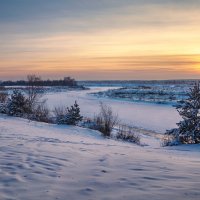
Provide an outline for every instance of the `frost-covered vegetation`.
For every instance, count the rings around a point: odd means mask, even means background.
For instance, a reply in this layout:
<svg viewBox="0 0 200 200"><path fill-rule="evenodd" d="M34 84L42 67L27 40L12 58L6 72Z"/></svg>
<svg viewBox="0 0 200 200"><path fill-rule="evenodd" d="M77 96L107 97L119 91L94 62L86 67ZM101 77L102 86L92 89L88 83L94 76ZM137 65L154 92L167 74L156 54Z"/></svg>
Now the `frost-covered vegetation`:
<svg viewBox="0 0 200 200"><path fill-rule="evenodd" d="M103 80L99 81L79 81L79 84L89 87L99 86L104 87L132 87L138 85L153 85L157 84L162 85L191 85L193 84L195 80Z"/></svg>
<svg viewBox="0 0 200 200"><path fill-rule="evenodd" d="M41 87L36 89L35 83L29 89L9 92L2 87L0 91L1 112L9 115L21 117L15 118L0 114L0 137L1 141L0 150L0 180L0 195L2 200L13 199L52 199L131 199L146 199L150 198L167 200L170 196L176 199L199 199L199 161L200 145L182 145L164 148L160 146L163 135L152 131L144 130L134 123L123 125L124 122L119 122L118 117L125 117L116 113L120 110L125 111L126 119L130 118L130 111L133 117L138 115L137 109L130 110L132 105L141 106L134 103L110 100L100 104L94 97L89 96L94 102L96 115L89 118L82 118L82 108L88 109L87 104L91 104L91 101L85 101L83 93L87 91L78 91L70 93L73 97L83 101L80 107L74 100L67 102L65 98L63 108L58 100L58 93L53 94L61 107L54 107L54 113L51 106L49 110L44 97ZM189 97L181 103L178 109L183 119L176 131L179 141L192 144L199 142L199 128L200 92L197 84L191 91ZM150 113L145 110L153 105L145 104L142 113L152 118L157 117L155 110L163 107L172 108L171 106L154 105ZM163 143L170 145L174 138L173 134L167 134ZM164 117L158 117L160 123L165 123L165 114ZM35 122L20 118L28 118L40 122ZM103 138L99 131L105 136L111 140ZM113 107L112 102L117 102L117 106ZM191 133L193 137L183 133ZM64 93L66 97L71 98L68 94ZM68 126L68 124L81 126ZM90 129L100 130L95 131Z"/></svg>
<svg viewBox="0 0 200 200"><path fill-rule="evenodd" d="M102 103L100 105L100 110L99 114L97 114L94 118L94 122L98 130L105 136L110 137L113 129L117 124L118 122L118 116L113 112L112 108Z"/></svg>
<svg viewBox="0 0 200 200"><path fill-rule="evenodd" d="M68 106L69 105L56 107L52 110L49 109L43 97L44 93L44 86L40 84L41 82L40 78L34 75L28 75L27 78L27 87L18 89L11 90L9 95L5 87L0 87L0 113L5 114L12 116L24 118L36 121L50 123L68 125L78 125L84 127L88 126L88 122L90 122L90 126L86 127L88 128L100 131L104 137L113 137L112 132L118 123L118 117L113 111L111 107L106 105L107 104L100 103L100 112L93 117L95 118L91 118L82 122L83 118L81 114L79 104L75 101L74 105ZM137 143L135 140L131 140L132 133L126 133L121 130L119 130L122 135L127 137L116 137L127 141Z"/></svg>
<svg viewBox="0 0 200 200"><path fill-rule="evenodd" d="M83 117L82 115L81 117L80 110L79 105L78 105L76 101L75 101L74 105L73 105L69 108L70 107L63 108L65 107L55 107L54 112L55 117L56 119L56 123L59 124L76 125L78 124L78 122L82 121Z"/></svg>
<svg viewBox="0 0 200 200"><path fill-rule="evenodd" d="M183 82L174 83L163 83L159 81L151 83L152 82L147 82L133 83L130 85L121 87L117 89L109 89L111 90L96 93L92 94L100 97L104 97L131 101L138 102L148 102L152 103L169 104L176 105L176 102L183 99L187 98L187 93L193 82L191 82L191 81L187 83Z"/></svg>
<svg viewBox="0 0 200 200"><path fill-rule="evenodd" d="M64 124L75 125L82 120L82 116L80 114L80 110L79 106L76 101L75 104L69 108L68 107L63 111L62 116L55 107L56 112L54 112L55 116L51 115L51 111L46 104L46 100L42 99L44 93L43 92L44 88L41 84L41 79L34 75L27 75L27 85L25 88L17 89L12 90L10 96L5 87L0 87L0 113L6 114L12 116L27 118L28 119L43 122Z"/></svg>
<svg viewBox="0 0 200 200"><path fill-rule="evenodd" d="M7 114L11 116L15 116L25 118L36 121L58 124L77 125L100 131L102 135L111 138L115 138L139 144L140 142L140 135L135 132L135 129L125 128L126 121L119 122L120 118L115 114L122 109L112 106L111 104L101 103L99 110L97 104L93 117L83 116L84 112L81 112L79 105L75 99L73 102L67 103L67 102L63 105L51 107L46 103L48 98L44 98L44 86L39 85L40 78L34 75L28 76L28 85L24 88L12 90L8 91L5 87L0 87L0 113ZM163 145L172 145L180 143L199 143L200 139L199 138L199 111L198 104L200 100L195 96L198 92L196 87L195 93L192 89L191 92L190 97L194 99L196 98L196 104L192 104L192 108L184 107L184 103L192 100L187 97L190 85L186 85L184 82L180 84L168 85L163 84L149 85L137 85L137 87L149 94L149 92L153 87L157 88L164 88L164 90L159 89L161 95L165 96L164 93L170 89L168 88L173 88L174 93L178 95L177 100L182 94L182 101L179 101L177 108L184 120L179 123L177 124L179 128L168 131L163 140ZM190 114L186 113L185 109L189 110L193 109L192 114L198 118L196 120L192 119L191 123L188 125L189 122L185 120ZM133 123L128 126L140 127L137 124ZM129 88L126 88L126 91L132 91L133 87ZM81 101L84 96L80 95L81 97L76 98ZM155 94L151 93L154 98L158 98ZM81 108L85 106L85 102L81 104ZM125 90L125 88L121 89L117 89L116 91ZM195 127L191 125L192 124L198 124ZM108 93L116 90L109 90ZM188 126L186 131L185 123ZM138 116L138 111L134 113ZM118 132L113 133L113 129ZM128 115L131 113L126 113L124 114ZM138 94L141 92L138 89ZM116 127L122 127L117 129Z"/></svg>
<svg viewBox="0 0 200 200"><path fill-rule="evenodd" d="M51 110L47 107L46 102L47 101L43 101L39 98L36 98L36 95L34 99L30 98L30 96L23 93L22 91L18 90L14 90L12 94L4 101L4 99L0 101L0 113L9 115L10 116L20 117L25 118L32 120L41 122L54 123L60 124L77 125L78 122L82 120L83 117L80 114L80 110L79 106L76 101L70 108L68 107L62 109L60 108L55 108L53 113L55 114L53 116Z"/></svg>
<svg viewBox="0 0 200 200"><path fill-rule="evenodd" d="M119 129L118 127L116 137L118 139L124 140L122 141L127 141L133 143L135 143L139 145L141 143L140 140L140 135L137 133L135 131L132 127L125 125L119 125Z"/></svg>
<svg viewBox="0 0 200 200"><path fill-rule="evenodd" d="M169 145L167 146L181 143L184 144L195 144L200 143L200 91L199 82L195 84L193 88L191 88L189 93L188 94L188 98L179 102L177 106L177 110L182 118L182 119L183 120L178 123L177 124L178 128L173 129L169 130L165 133L164 141L164 145Z"/></svg>
<svg viewBox="0 0 200 200"><path fill-rule="evenodd" d="M125 125L126 124L121 124L118 116L112 109L110 106L106 105L101 102L100 105L100 110L98 114L93 117L95 118L87 118L82 121L81 126L84 127L91 129L100 131L104 137L109 138L117 139L128 142L133 143L140 145L141 144L140 139L140 135L137 131L136 133L135 130L133 127Z"/></svg>

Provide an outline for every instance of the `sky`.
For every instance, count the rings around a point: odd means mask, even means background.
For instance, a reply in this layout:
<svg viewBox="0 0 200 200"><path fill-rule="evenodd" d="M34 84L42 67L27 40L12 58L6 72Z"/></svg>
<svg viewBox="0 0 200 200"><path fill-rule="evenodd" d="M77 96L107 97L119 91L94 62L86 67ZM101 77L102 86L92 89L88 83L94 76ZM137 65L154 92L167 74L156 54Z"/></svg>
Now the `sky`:
<svg viewBox="0 0 200 200"><path fill-rule="evenodd" d="M12 80L25 79L27 74L34 74L42 76L44 78L60 78L66 76L71 76L79 80L124 80L141 79L145 80L166 79L191 79L200 77L200 0L0 0L0 80L14 79Z"/></svg>

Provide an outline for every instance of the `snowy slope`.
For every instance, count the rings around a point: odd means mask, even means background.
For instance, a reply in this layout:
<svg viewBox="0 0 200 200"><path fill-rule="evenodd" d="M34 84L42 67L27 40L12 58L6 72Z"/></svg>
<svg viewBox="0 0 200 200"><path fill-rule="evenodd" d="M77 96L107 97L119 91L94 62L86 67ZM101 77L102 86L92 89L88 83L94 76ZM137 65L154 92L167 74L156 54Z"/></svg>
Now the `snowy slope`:
<svg viewBox="0 0 200 200"><path fill-rule="evenodd" d="M98 132L81 128L70 126L60 126L28 121L17 118L12 118L0 115L0 200L34 200L38 199L47 200L59 199L63 200L92 199L131 199L143 200L147 199L162 200L167 200L171 198L178 200L189 199L200 199L200 145L186 146L174 147L174 149L148 146L142 147L132 144L102 138Z"/></svg>

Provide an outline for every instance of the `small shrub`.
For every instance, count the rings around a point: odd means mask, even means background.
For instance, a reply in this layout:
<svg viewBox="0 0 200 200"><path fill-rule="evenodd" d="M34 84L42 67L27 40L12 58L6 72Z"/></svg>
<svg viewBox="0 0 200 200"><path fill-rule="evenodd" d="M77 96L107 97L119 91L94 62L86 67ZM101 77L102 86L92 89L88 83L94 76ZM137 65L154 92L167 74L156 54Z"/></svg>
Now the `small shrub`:
<svg viewBox="0 0 200 200"><path fill-rule="evenodd" d="M96 116L94 117L94 121L96 125L97 130L99 130L104 136L109 137L111 136L111 133L115 125L117 125L118 121L118 116L113 113L112 108L108 106L101 103L100 106L100 113Z"/></svg>
<svg viewBox="0 0 200 200"><path fill-rule="evenodd" d="M78 125L76 124L84 118L80 115L80 110L79 106L76 101L75 101L74 105L69 108L67 108L68 112L67 117L66 115L66 120L67 124L72 125Z"/></svg>
<svg viewBox="0 0 200 200"><path fill-rule="evenodd" d="M176 140L177 139L170 135L166 135L162 138L161 145L161 146L165 147L168 146L174 146L179 144L180 143Z"/></svg>
<svg viewBox="0 0 200 200"><path fill-rule="evenodd" d="M5 103L0 103L0 113L5 114L7 114L7 104Z"/></svg>
<svg viewBox="0 0 200 200"><path fill-rule="evenodd" d="M140 144L140 138L139 134L136 134L132 128L124 125L121 126L120 125L117 133L116 138L119 139L133 143Z"/></svg>
<svg viewBox="0 0 200 200"><path fill-rule="evenodd" d="M47 108L46 103L45 101L37 105L35 109L32 111L32 115L29 116L31 116L30 119L33 120L41 122L45 122L47 123L51 122L50 116L50 112L48 106Z"/></svg>
<svg viewBox="0 0 200 200"><path fill-rule="evenodd" d="M5 103L8 99L8 94L5 92L0 92L0 103Z"/></svg>
<svg viewBox="0 0 200 200"><path fill-rule="evenodd" d="M8 101L7 108L8 114L12 116L16 116L20 117L24 116L25 113L28 113L28 108L29 110L27 100L23 94L23 93L18 90L14 90L13 94L11 96Z"/></svg>
<svg viewBox="0 0 200 200"><path fill-rule="evenodd" d="M74 106L73 104L70 108L68 107L56 107L54 110L54 114L56 118L56 123L61 124L73 125L77 125L83 118L80 114L80 110L79 106L75 100Z"/></svg>
<svg viewBox="0 0 200 200"><path fill-rule="evenodd" d="M5 114L7 113L7 108L8 94L5 92L1 92L0 95L0 113Z"/></svg>
<svg viewBox="0 0 200 200"><path fill-rule="evenodd" d="M62 106L57 106L59 107L55 107L53 111L55 118L56 123L59 124L60 124L60 120L67 114L67 108L66 108Z"/></svg>
<svg viewBox="0 0 200 200"><path fill-rule="evenodd" d="M175 136L166 134L167 135L164 135L161 142L161 146L165 147L166 146L174 146L179 144L180 143Z"/></svg>
<svg viewBox="0 0 200 200"><path fill-rule="evenodd" d="M85 118L84 118L79 125L82 127L94 130L98 130L99 128L94 120L95 119Z"/></svg>

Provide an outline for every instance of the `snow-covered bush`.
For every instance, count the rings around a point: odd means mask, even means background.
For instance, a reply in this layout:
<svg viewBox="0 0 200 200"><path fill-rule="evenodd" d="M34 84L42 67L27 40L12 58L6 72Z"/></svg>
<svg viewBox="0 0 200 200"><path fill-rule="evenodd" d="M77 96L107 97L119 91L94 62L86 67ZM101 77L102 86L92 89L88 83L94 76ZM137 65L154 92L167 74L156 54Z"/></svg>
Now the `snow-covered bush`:
<svg viewBox="0 0 200 200"><path fill-rule="evenodd" d="M1 91L0 94L0 103L5 103L8 99L8 93L6 92Z"/></svg>
<svg viewBox="0 0 200 200"><path fill-rule="evenodd" d="M7 92L3 91L1 91L0 94L0 113L6 114L7 112L7 106L8 96Z"/></svg>
<svg viewBox="0 0 200 200"><path fill-rule="evenodd" d="M76 101L75 101L74 105L69 108L68 109L67 107L68 113L65 120L66 120L67 124L74 125L75 125L84 118L80 115L80 110L79 106Z"/></svg>
<svg viewBox="0 0 200 200"><path fill-rule="evenodd" d="M117 125L118 121L118 116L113 113L112 108L102 103L100 105L100 111L98 115L94 117L94 121L96 125L97 129L98 130L105 136L110 137L111 135L111 133L115 125Z"/></svg>
<svg viewBox="0 0 200 200"><path fill-rule="evenodd" d="M58 125L59 124L61 119L67 114L67 108L66 108L62 106L59 106L55 107L53 111L55 119L55 121Z"/></svg>
<svg viewBox="0 0 200 200"><path fill-rule="evenodd" d="M177 143L188 144L193 144L200 143L200 92L199 83L196 83L193 88L190 89L190 92L187 99L180 101L176 108L183 120L178 123L177 124L178 128L172 129L167 131L165 134L173 137Z"/></svg>
<svg viewBox="0 0 200 200"><path fill-rule="evenodd" d="M123 125L121 126L119 126L118 133L117 131L116 138L119 139L133 143L140 144L140 138L139 134L135 133L135 130L134 132L133 128Z"/></svg>
<svg viewBox="0 0 200 200"><path fill-rule="evenodd" d="M0 113L5 114L7 114L7 104L5 103L0 103Z"/></svg>
<svg viewBox="0 0 200 200"><path fill-rule="evenodd" d="M166 146L174 146L179 144L180 143L179 140L175 135L165 134L162 139L161 142L161 146L165 147ZM177 131L177 129L176 129L173 131Z"/></svg>
<svg viewBox="0 0 200 200"><path fill-rule="evenodd" d="M56 118L56 123L61 124L73 125L77 125L77 123L81 121L83 118L80 113L80 109L79 106L75 100L74 106L73 104L69 109L69 107L63 108L65 107L57 107L54 109L54 113Z"/></svg>
<svg viewBox="0 0 200 200"><path fill-rule="evenodd" d="M33 110L31 116L30 114L29 119L41 122L45 122L47 123L52 122L51 118L50 117L50 111L46 104L46 101L39 103Z"/></svg>
<svg viewBox="0 0 200 200"><path fill-rule="evenodd" d="M94 130L98 130L99 128L99 127L95 121L93 120L95 119L88 118L84 118L81 122L80 124L79 122L79 126L90 129Z"/></svg>
<svg viewBox="0 0 200 200"><path fill-rule="evenodd" d="M7 111L9 115L13 116L17 116L21 117L25 115L24 114L28 113L29 108L28 107L28 103L26 98L21 91L17 90L14 90L13 94L11 96L8 100L7 107Z"/></svg>

